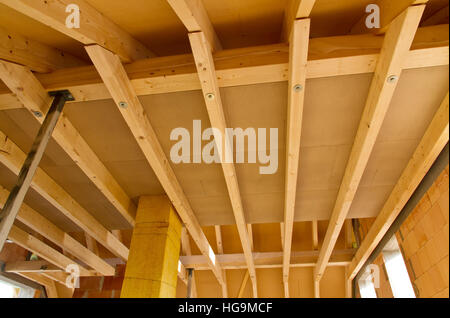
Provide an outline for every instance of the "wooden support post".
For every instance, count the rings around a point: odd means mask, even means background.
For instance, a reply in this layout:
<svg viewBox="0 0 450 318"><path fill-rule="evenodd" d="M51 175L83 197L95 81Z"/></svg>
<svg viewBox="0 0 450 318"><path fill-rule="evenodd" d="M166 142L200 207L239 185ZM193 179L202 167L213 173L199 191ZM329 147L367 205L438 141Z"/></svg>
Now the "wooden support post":
<svg viewBox="0 0 450 318"><path fill-rule="evenodd" d="M5 241L17 215L30 186L31 182L46 148L66 101L74 98L67 92L58 92L55 97L43 123L38 132L36 137L18 176L18 181L10 193L2 210L0 213L0 252L2 249ZM43 116L42 112L40 116Z"/></svg>
<svg viewBox="0 0 450 318"><path fill-rule="evenodd" d="M249 278L249 271L247 270L244 277L240 287L239 290L237 298L242 298L243 293L246 286L247 282Z"/></svg>
<svg viewBox="0 0 450 318"><path fill-rule="evenodd" d="M319 221L316 220L312 221L312 235L313 249L316 250L318 249L318 222Z"/></svg>
<svg viewBox="0 0 450 318"><path fill-rule="evenodd" d="M353 294L352 287L353 289L352 279L349 278L349 269L347 265L345 268L345 298L352 298Z"/></svg>
<svg viewBox="0 0 450 318"><path fill-rule="evenodd" d="M146 196L140 198L136 218L136 224L133 232L128 262L126 267L125 276L121 293L121 298L160 298L175 297L176 293L176 289L179 257L181 241L181 223L168 197L164 196Z"/></svg>
<svg viewBox="0 0 450 318"><path fill-rule="evenodd" d="M314 298L320 298L320 281L318 280L314 280Z"/></svg>

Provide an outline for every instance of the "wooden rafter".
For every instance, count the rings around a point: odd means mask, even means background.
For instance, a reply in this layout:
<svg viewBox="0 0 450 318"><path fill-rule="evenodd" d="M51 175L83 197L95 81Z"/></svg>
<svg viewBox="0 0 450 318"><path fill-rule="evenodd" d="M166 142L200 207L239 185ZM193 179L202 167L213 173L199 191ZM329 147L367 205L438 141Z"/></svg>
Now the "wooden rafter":
<svg viewBox="0 0 450 318"><path fill-rule="evenodd" d="M60 186L39 167L32 181L31 186L35 191L72 221L90 235L114 254L124 260L128 259L128 249L120 242L100 223ZM13 173L17 175L26 157L25 153L0 130L0 158L0 162Z"/></svg>
<svg viewBox="0 0 450 318"><path fill-rule="evenodd" d="M381 240L403 208L413 193L449 140L449 97L448 93L444 99L414 153L380 212L371 227L354 257L349 267L348 274L349 279L353 279L357 274Z"/></svg>
<svg viewBox="0 0 450 318"><path fill-rule="evenodd" d="M366 25L366 19L368 13L364 14L361 18L351 29L350 33L356 34L365 33L369 33L384 34L388 29L390 24L410 6L426 4L430 0L397 0L393 1L389 0L377 0L372 3L377 5L380 9L380 28L376 28L368 29Z"/></svg>
<svg viewBox="0 0 450 318"><path fill-rule="evenodd" d="M343 225L354 198L379 132L388 109L402 71L402 64L409 51L425 6L415 6L409 8L391 23L385 38L381 54L372 82L364 110L338 194L321 250L318 262L315 269L315 280L319 281L324 273L327 263Z"/></svg>
<svg viewBox="0 0 450 318"><path fill-rule="evenodd" d="M60 272L61 270L60 268L46 261L40 260L35 261L22 261L10 262L6 263L4 268L4 272L11 272L15 273L24 272Z"/></svg>
<svg viewBox="0 0 450 318"><path fill-rule="evenodd" d="M229 163L224 160L226 148L230 145L228 136L225 133L227 127L219 89L217 82L217 76L215 73L215 68L210 45L202 32L190 33L189 37L203 93L207 110L212 127L216 128L222 134L223 146L220 153L224 155L221 159L221 163L238 231L244 253L248 266L250 277L253 285L254 297L257 297L256 292L256 274L252 257L251 245L244 214L235 168L233 163Z"/></svg>
<svg viewBox="0 0 450 318"><path fill-rule="evenodd" d="M212 25L205 8L204 7L202 0L167 0L170 5L185 26L188 32L203 32L208 41L212 45L212 49L216 51L222 50L222 46L218 37Z"/></svg>
<svg viewBox="0 0 450 318"><path fill-rule="evenodd" d="M55 281L47 277L37 273L20 273L18 274L45 287L45 289L48 298L58 298L58 293L56 288Z"/></svg>
<svg viewBox="0 0 450 318"><path fill-rule="evenodd" d="M80 267L80 276L92 276L92 272L91 272L71 259L54 249L38 239L31 235L14 225L13 226L9 234L8 238L15 243L20 246L32 252L40 257L57 266L64 270L70 265L76 264Z"/></svg>
<svg viewBox="0 0 450 318"><path fill-rule="evenodd" d="M87 51L116 104L123 118L130 129L143 153L156 175L165 191L175 208L182 221L186 227L203 255L207 256L211 268L220 284L223 284L222 272L220 266L215 260L215 255L210 245L207 240L183 190L177 179L150 123L146 115L143 107L136 95L119 57L97 45L85 47Z"/></svg>
<svg viewBox="0 0 450 318"><path fill-rule="evenodd" d="M117 54L125 62L151 57L156 55L107 18L84 0L77 0L76 3L79 7L80 11L80 28L68 28L66 25L66 19L68 15L66 12L66 7L74 2L70 0L49 1L41 0L30 1L26 0L0 0L0 3L5 5L62 33L80 42L85 45L96 44L100 45Z"/></svg>
<svg viewBox="0 0 450 318"><path fill-rule="evenodd" d="M282 31L281 40L288 42L290 39L291 32L293 24L296 19L303 19L309 17L313 8L315 4L316 0L288 0L288 4L285 11Z"/></svg>
<svg viewBox="0 0 450 318"><path fill-rule="evenodd" d="M54 130L52 137L85 174L92 181L129 224L134 225L135 212L136 208L129 197L83 138L78 132L67 117L63 113L57 125ZM36 111L42 114L46 114L51 102L51 100L47 93L31 71L25 67L11 63L0 61L0 78L16 96L19 101L33 114L33 118L41 124L43 120L43 116L35 116Z"/></svg>
<svg viewBox="0 0 450 318"><path fill-rule="evenodd" d="M286 162L285 185L284 210L284 236L283 282L285 286L285 297L288 298L289 265L291 252L295 209L295 205L297 190L297 182L300 151L300 144L305 93L309 38L310 30L310 19L301 19L294 21L291 34L290 45L288 92L287 121Z"/></svg>
<svg viewBox="0 0 450 318"><path fill-rule="evenodd" d="M327 38L310 38L307 72L307 79L368 73L373 73L377 64L384 36L364 35L353 35ZM287 81L288 75L289 46L284 44L221 51L213 54L219 88L226 87ZM144 95L196 90L200 91L201 87L192 55L185 55L147 59L124 65L125 69L135 91L138 96ZM36 74L36 78L47 91L59 89L69 89L77 101L88 101L112 98L93 66L60 70L49 74ZM448 39L449 35L448 25L419 28L411 50L403 61L403 69L410 69L443 65L448 65L449 61ZM5 109L22 108L23 104L0 82L0 110Z"/></svg>
<svg viewBox="0 0 450 318"><path fill-rule="evenodd" d="M424 21L420 24L423 26L429 26L438 24L443 23L446 21L448 22L449 16L449 7L447 4L447 6L439 10L429 17Z"/></svg>
<svg viewBox="0 0 450 318"><path fill-rule="evenodd" d="M58 69L87 65L86 62L68 53L48 46L39 42L28 39L23 36L0 27L0 59L24 65L37 72L46 73L54 71Z"/></svg>
<svg viewBox="0 0 450 318"><path fill-rule="evenodd" d="M271 268L282 268L283 264L283 252L254 252L253 256L256 268L266 269ZM310 250L308 251L292 252L290 267L294 268L299 267L314 267L316 263L319 253L317 250ZM237 254L217 254L217 260L221 265L223 269L247 269L245 256L242 252ZM345 249L343 250L336 250L334 251L330 260L329 266L344 266L349 265L355 252L353 249ZM193 268L197 271L202 270L210 270L206 261L205 256L201 255L193 255L191 256L181 256L180 259L186 268Z"/></svg>
<svg viewBox="0 0 450 318"><path fill-rule="evenodd" d="M26 204L22 204L16 219L18 220L26 225L30 228L43 236L53 243L67 251L74 256L100 273L106 276L112 276L115 272L114 268L70 236L45 218ZM0 206L2 206L9 194L7 190L0 186Z"/></svg>

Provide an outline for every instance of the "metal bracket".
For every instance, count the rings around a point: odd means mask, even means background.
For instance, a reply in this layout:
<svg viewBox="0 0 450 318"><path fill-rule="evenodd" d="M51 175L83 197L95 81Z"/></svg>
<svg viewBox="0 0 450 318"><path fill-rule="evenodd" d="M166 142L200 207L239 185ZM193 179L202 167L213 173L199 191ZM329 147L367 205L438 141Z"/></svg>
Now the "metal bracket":
<svg viewBox="0 0 450 318"><path fill-rule="evenodd" d="M59 95L61 95L64 99L66 101L75 101L75 99L72 94L69 90L59 90L57 91L50 91L49 94L50 96L55 97Z"/></svg>

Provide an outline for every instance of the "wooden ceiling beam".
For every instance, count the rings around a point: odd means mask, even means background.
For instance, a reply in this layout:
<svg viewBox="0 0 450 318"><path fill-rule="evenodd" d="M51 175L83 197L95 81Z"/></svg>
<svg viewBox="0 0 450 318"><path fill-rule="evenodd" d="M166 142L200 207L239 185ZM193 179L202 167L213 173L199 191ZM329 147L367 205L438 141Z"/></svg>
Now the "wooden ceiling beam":
<svg viewBox="0 0 450 318"><path fill-rule="evenodd" d="M98 44L115 53L125 62L130 62L136 60L156 56L149 49L111 21L84 0L77 0L76 3L80 10L80 28L68 28L66 25L66 20L69 14L65 11L68 5L74 3L72 0L46 1L44 0L0 0L0 3L9 7L62 33L80 42L85 45Z"/></svg>
<svg viewBox="0 0 450 318"><path fill-rule="evenodd" d="M283 268L283 251L278 252L254 252L253 256L255 263L255 268L267 269L270 268ZM310 250L308 251L292 252L290 267L294 268L299 267L314 267L318 258L319 251L315 250ZM217 261L221 264L222 268L229 270L234 269L247 269L246 259L244 253L240 253L236 254L217 254ZM350 249L344 249L342 250L335 250L332 255L329 266L344 266L349 265L356 250ZM186 268L192 268L196 270L208 270L209 268L203 255L193 255L191 256L181 256L180 260Z"/></svg>
<svg viewBox="0 0 450 318"><path fill-rule="evenodd" d="M218 254L224 254L221 227L220 225L216 225L215 228L215 232L217 248ZM228 293L227 280L226 271L227 270L223 269L223 274L224 284L220 287L222 287L222 297L224 298L228 298Z"/></svg>
<svg viewBox="0 0 450 318"><path fill-rule="evenodd" d="M84 263L105 276L113 276L115 272L114 268L70 236L45 218L40 214L24 203L20 208L16 219L23 223L30 228L43 236L47 239L76 257ZM2 207L9 194L7 190L0 186L0 206Z"/></svg>
<svg viewBox="0 0 450 318"><path fill-rule="evenodd" d="M307 79L367 73L374 73L384 36L364 35L352 35L327 38L310 39L307 72ZM266 46L220 51L213 55L219 87L227 87L288 81L289 46L284 43ZM141 60L124 66L133 87L138 96L144 95L166 93L201 89L193 57L190 53L185 55L156 58ZM35 74L37 78L46 91L69 89L78 102L107 99L111 97L94 66L88 66L59 70L49 74ZM403 68L410 69L443 65L448 65L449 57L448 41L449 33L448 25L419 28L412 49L404 59ZM22 108L23 104L0 82L0 110Z"/></svg>
<svg viewBox="0 0 450 318"><path fill-rule="evenodd" d="M87 65L87 63L81 59L70 54L33 40L31 40L23 36L0 27L0 59L16 63L29 67L33 71L43 73L48 73L60 69Z"/></svg>
<svg viewBox="0 0 450 318"><path fill-rule="evenodd" d="M63 112L53 132L52 137L56 142L77 165L130 225L134 226L134 221L136 209L130 198L90 147ZM51 98L31 71L23 66L7 62L0 61L0 78L16 96L23 106L31 112L35 120L42 124L44 117L42 114L46 114L51 103ZM40 116L35 115L39 111Z"/></svg>
<svg viewBox="0 0 450 318"><path fill-rule="evenodd" d="M444 99L411 158L408 163L387 200L368 232L356 253L349 267L348 273L349 279L353 279L358 273L397 217L412 195L438 156L449 141L449 93Z"/></svg>
<svg viewBox="0 0 450 318"><path fill-rule="evenodd" d="M358 22L353 25L350 31L351 34L362 34L367 33L384 34L388 29L390 24L410 6L421 5L425 4L430 0L394 0L396 1L388 0L377 0L372 3L377 5L380 9L380 28L376 28L368 29L366 25L366 20L368 13L364 14Z"/></svg>
<svg viewBox="0 0 450 318"><path fill-rule="evenodd" d="M35 261L26 261L6 262L4 268L4 272L10 272L15 273L24 272L34 272L38 273L43 272L61 272L62 269L44 260L39 260Z"/></svg>
<svg viewBox="0 0 450 318"><path fill-rule="evenodd" d="M293 24L296 19L303 19L309 17L315 4L316 0L288 0L288 4L285 10L282 30L281 39L282 42L287 42L290 40L291 32Z"/></svg>
<svg viewBox="0 0 450 318"><path fill-rule="evenodd" d="M225 154L230 144L229 136L225 134L227 126L220 94L211 47L203 32L189 33L189 38L197 68L198 76L199 77L209 118L212 126L220 131L223 140L222 147L219 151L222 157L221 163L231 203L233 212L241 243L247 263L250 277L252 281L254 292L254 297L257 297L256 292L256 274L252 254L250 239L245 219L241 197L234 164L225 162Z"/></svg>
<svg viewBox="0 0 450 318"><path fill-rule="evenodd" d="M58 293L56 288L55 281L47 277L37 273L17 273L20 275L45 287L46 292L48 298L58 298Z"/></svg>
<svg viewBox="0 0 450 318"><path fill-rule="evenodd" d="M285 186L284 207L284 236L283 280L285 287L285 298L289 297L287 285L289 281L289 269L295 213L295 204L297 192L298 171L300 152L300 145L306 81L308 51L310 28L310 19L294 20L291 34L289 60L288 99L287 111L286 160Z"/></svg>
<svg viewBox="0 0 450 318"><path fill-rule="evenodd" d="M214 51L218 51L222 50L222 45L215 31L209 18L206 10L203 4L202 0L166 0L172 8L185 26L188 32L203 32L208 41L211 45Z"/></svg>
<svg viewBox="0 0 450 318"><path fill-rule="evenodd" d="M381 53L369 91L364 110L342 181L320 252L319 260L315 268L315 280L320 281L350 208L374 146L399 80L403 67L403 62L408 53L425 7L422 5L409 8L392 22L386 35Z"/></svg>
<svg viewBox="0 0 450 318"><path fill-rule="evenodd" d="M128 249L120 242L100 223L60 186L40 168L38 168L31 183L31 187L41 196L83 230L93 237L115 255L124 260L128 260ZM26 156L26 154L10 139L0 130L0 162L14 174L18 175Z"/></svg>
<svg viewBox="0 0 450 318"><path fill-rule="evenodd" d="M222 272L220 266L215 260L215 255L197 219L181 186L178 181L174 172L157 138L156 134L147 117L144 109L135 92L119 57L97 45L85 47L87 51L104 82L124 120L130 129L136 141L172 203L185 226L187 228L202 254L208 258L210 266L220 284L223 284Z"/></svg>
<svg viewBox="0 0 450 318"><path fill-rule="evenodd" d="M33 253L64 270L68 267L67 266L75 264L79 266L81 276L92 276L91 272L74 261L46 244L28 233L24 231L15 225L13 225L9 234L8 238L16 244Z"/></svg>

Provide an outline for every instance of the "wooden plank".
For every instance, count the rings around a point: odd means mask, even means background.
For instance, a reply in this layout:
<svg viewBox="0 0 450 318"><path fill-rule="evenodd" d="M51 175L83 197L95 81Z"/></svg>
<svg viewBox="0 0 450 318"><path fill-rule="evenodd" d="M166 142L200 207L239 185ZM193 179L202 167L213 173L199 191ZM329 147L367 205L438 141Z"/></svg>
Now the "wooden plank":
<svg viewBox="0 0 450 318"><path fill-rule="evenodd" d="M240 286L237 297L235 298L242 298L245 288L249 278L249 272L248 270L246 271Z"/></svg>
<svg viewBox="0 0 450 318"><path fill-rule="evenodd" d="M223 142L223 148L218 151L224 156L230 144L229 137L225 133L227 127L219 89L217 82L217 76L215 73L215 68L210 45L202 32L188 34L197 68L198 75L200 80L211 125L221 133ZM248 266L249 270L249 274L253 284L256 284L256 275L252 257L251 245L245 219L234 163L226 162L222 156L221 163L223 171L239 235Z"/></svg>
<svg viewBox="0 0 450 318"><path fill-rule="evenodd" d="M353 279L357 274L390 227L436 159L449 140L449 96L448 92L440 107L427 129L424 135L390 195L365 237L353 259L349 268L349 278Z"/></svg>
<svg viewBox="0 0 450 318"><path fill-rule="evenodd" d="M300 151L300 146L306 80L308 51L310 28L310 19L294 20L290 42L288 92L287 121L286 161L285 184L284 207L284 242L283 247L284 251L283 270L283 280L284 284L288 284L289 280L289 266L291 251L297 189L298 172ZM285 291L290 290L285 287Z"/></svg>
<svg viewBox="0 0 450 318"><path fill-rule="evenodd" d="M58 69L87 65L86 62L68 53L48 46L39 42L27 38L19 34L0 27L0 59L24 65L36 72L46 73L54 71Z"/></svg>
<svg viewBox="0 0 450 318"><path fill-rule="evenodd" d="M393 21L385 37L382 51L369 92L365 107L338 194L321 250L319 259L315 271L315 280L320 280L323 274L330 256L352 203L383 122L402 71L402 63L409 50L422 15L425 6L417 6L409 8L401 15Z"/></svg>
<svg viewBox="0 0 450 318"><path fill-rule="evenodd" d="M95 254L90 251L77 241L71 237L26 204L22 204L18 213L17 219L33 230L40 234L53 243L67 251L74 256L100 273L105 276L111 276L115 274L115 269ZM8 191L0 186L0 206L2 206L8 195Z"/></svg>
<svg viewBox="0 0 450 318"><path fill-rule="evenodd" d="M9 7L58 31L86 45L95 44L101 45L107 49L117 54L125 62L151 57L156 55L111 21L84 0L77 0L76 4L80 10L80 28L68 28L66 25L66 19L69 14L66 11L66 7L74 2L70 0L48 1L8 0L0 0L0 3Z"/></svg>
<svg viewBox="0 0 450 318"><path fill-rule="evenodd" d="M100 223L61 187L40 168L38 168L30 186L46 200L82 229L111 251L115 255L126 261L128 257L128 249L121 243ZM0 162L13 173L17 175L25 159L25 155L0 129Z"/></svg>
<svg viewBox="0 0 450 318"><path fill-rule="evenodd" d="M98 256L99 255L99 251L97 243L97 241L88 234L87 233L83 233L85 234L86 247L87 245L88 250L92 252L93 253Z"/></svg>
<svg viewBox="0 0 450 318"><path fill-rule="evenodd" d="M57 266L64 270L70 265L74 264L79 266L81 276L92 276L91 272L74 261L67 257L62 254L36 238L17 227L18 226L13 225L9 234L8 238L15 243L20 246L32 252L40 257Z"/></svg>
<svg viewBox="0 0 450 318"><path fill-rule="evenodd" d="M63 114L53 132L53 138L110 202L130 225L134 225L135 207L131 200L112 175L83 138L78 132L67 117ZM47 93L31 71L22 66L6 62L0 62L0 77L25 107L33 113L39 112L43 114L47 113L48 108L50 104L50 99ZM43 117L33 116L41 124L43 120Z"/></svg>
<svg viewBox="0 0 450 318"><path fill-rule="evenodd" d="M384 37L371 35L353 35L311 39L307 72L307 79L368 73L374 73ZM213 54L219 87L227 87L287 81L288 75L289 45L283 44L220 51ZM137 96L201 89L192 55L186 55L155 58L138 61L124 66ZM49 74L35 74L46 90L69 89L77 101L89 101L112 98L93 66L60 70ZM449 64L449 53L448 44L449 32L448 25L423 28L418 30L412 49L403 61L403 68L408 69L445 65ZM11 93L9 89L0 82L0 110L7 109L21 108L24 106Z"/></svg>
<svg viewBox="0 0 450 318"><path fill-rule="evenodd" d="M144 196L139 198L138 210L136 218L136 225L133 231L130 249L130 255L126 267L121 293L121 298L174 298L176 295L176 288L179 258L181 242L181 231L182 227L181 222L168 197L164 195L159 196Z"/></svg>
<svg viewBox="0 0 450 318"><path fill-rule="evenodd" d="M222 46L218 37L212 25L205 8L201 0L167 0L167 1L183 23L189 32L203 32L208 41L212 45L213 50L217 51L222 50Z"/></svg>
<svg viewBox="0 0 450 318"><path fill-rule="evenodd" d="M62 270L58 267L46 261L40 260L35 261L24 261L8 262L5 264L4 271L7 272L19 273L20 272L38 272L36 273L44 272L61 272Z"/></svg>
<svg viewBox="0 0 450 318"><path fill-rule="evenodd" d="M85 48L97 68L113 98L120 112L135 138L142 151L176 210L202 254L208 257L209 263L214 273L220 284L223 284L222 273L219 265L215 261L215 255L206 237L203 232L199 223L174 173L151 125L125 71L125 70L117 56L99 46L90 46ZM126 103L126 108L119 106L122 103Z"/></svg>
<svg viewBox="0 0 450 318"><path fill-rule="evenodd" d="M372 32L376 34L384 34L388 29L390 24L400 15L407 9L411 6L425 4L429 1L427 0L397 0L393 1L389 0L377 0L372 3L377 5L380 9L380 28L376 28L368 29L366 25L366 20L368 13L364 14L361 18L351 29L350 33L355 34L368 33Z"/></svg>
<svg viewBox="0 0 450 318"><path fill-rule="evenodd" d="M312 221L312 236L313 248L314 250L318 250L318 222L319 221L316 220Z"/></svg>
<svg viewBox="0 0 450 318"><path fill-rule="evenodd" d="M40 275L52 279L52 280L61 284L64 286L66 286L67 280L70 274L65 272L42 272L44 273L40 273ZM73 281L73 278L72 279Z"/></svg>
<svg viewBox="0 0 450 318"><path fill-rule="evenodd" d="M256 268L282 268L283 252L254 252L253 256ZM319 251L309 250L311 251L292 252L290 267L314 267L317 261ZM247 267L244 254L240 253L236 254L217 254L217 260L224 269L247 269ZM353 249L346 249L344 250L336 250L334 251L330 260L329 266L346 266L350 263L355 252ZM186 268L193 268L197 271L202 270L209 270L205 256L201 255L194 255L190 256L181 256L180 259Z"/></svg>
<svg viewBox="0 0 450 318"><path fill-rule="evenodd" d="M20 170L16 183L8 196L0 213L0 250L2 250L4 243L13 224L25 197L29 189L30 185L50 139L54 128L60 116L65 103L66 98L62 95L56 95L42 125L39 130L34 140L30 150Z"/></svg>
<svg viewBox="0 0 450 318"><path fill-rule="evenodd" d="M291 32L293 24L296 19L303 19L309 17L313 8L315 4L316 0L289 0L284 14L284 18L281 39L281 41L289 41L291 36Z"/></svg>
<svg viewBox="0 0 450 318"><path fill-rule="evenodd" d="M58 295L56 287L54 280L51 279L40 274L34 273L20 273L18 274L37 283L45 287L46 292L48 298L58 298Z"/></svg>

